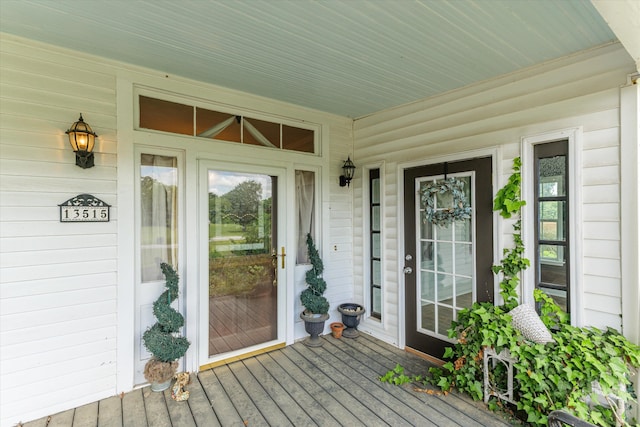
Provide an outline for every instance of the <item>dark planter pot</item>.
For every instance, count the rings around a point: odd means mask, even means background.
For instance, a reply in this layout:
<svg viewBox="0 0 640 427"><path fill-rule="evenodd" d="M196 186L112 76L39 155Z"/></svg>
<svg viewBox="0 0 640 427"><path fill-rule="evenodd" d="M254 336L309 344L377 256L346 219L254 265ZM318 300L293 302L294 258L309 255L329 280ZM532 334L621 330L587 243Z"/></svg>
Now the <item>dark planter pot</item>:
<svg viewBox="0 0 640 427"><path fill-rule="evenodd" d="M318 336L324 331L324 327L325 321L329 319L329 314L319 314L321 315L314 314L308 315L303 312L300 315L301 319L305 321L305 331L311 336L302 343L310 347L317 347L322 346L323 342Z"/></svg>
<svg viewBox="0 0 640 427"><path fill-rule="evenodd" d="M342 315L342 322L345 326L347 328L343 330L342 335L347 338L355 338L359 336L359 331L358 333L357 327L360 321L362 315L366 311L364 307L358 304L352 303L347 303L339 305L338 310Z"/></svg>

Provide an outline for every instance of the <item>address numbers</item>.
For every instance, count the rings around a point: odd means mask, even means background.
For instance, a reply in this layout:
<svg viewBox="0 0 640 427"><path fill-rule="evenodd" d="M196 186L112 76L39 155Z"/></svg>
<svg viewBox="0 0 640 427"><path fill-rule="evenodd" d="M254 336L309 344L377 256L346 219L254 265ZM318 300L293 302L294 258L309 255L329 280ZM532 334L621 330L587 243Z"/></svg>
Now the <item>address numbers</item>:
<svg viewBox="0 0 640 427"><path fill-rule="evenodd" d="M60 222L110 222L110 206L101 200L89 194L81 194L59 205L60 209Z"/></svg>

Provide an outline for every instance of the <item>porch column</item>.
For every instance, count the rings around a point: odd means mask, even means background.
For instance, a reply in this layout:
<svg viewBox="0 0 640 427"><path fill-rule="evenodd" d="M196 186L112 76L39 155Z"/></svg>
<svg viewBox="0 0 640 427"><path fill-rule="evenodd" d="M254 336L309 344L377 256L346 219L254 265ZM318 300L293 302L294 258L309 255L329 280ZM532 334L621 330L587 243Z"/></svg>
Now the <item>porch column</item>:
<svg viewBox="0 0 640 427"><path fill-rule="evenodd" d="M620 94L621 164L621 193L620 197L621 221L621 274L622 296L622 333L632 342L640 344L640 286L640 231L640 151L639 147L640 125L640 74L636 73L631 76L627 85L621 88ZM628 416L640 418L640 405L635 404ZM636 394L640 389L640 380L639 375L635 375L634 380Z"/></svg>

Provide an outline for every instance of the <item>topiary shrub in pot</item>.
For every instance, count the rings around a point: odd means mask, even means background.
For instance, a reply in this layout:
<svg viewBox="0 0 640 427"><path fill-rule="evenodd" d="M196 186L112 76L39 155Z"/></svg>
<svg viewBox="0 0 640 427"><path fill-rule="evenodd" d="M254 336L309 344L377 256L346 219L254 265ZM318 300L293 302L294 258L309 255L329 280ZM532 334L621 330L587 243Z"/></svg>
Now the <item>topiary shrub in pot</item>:
<svg viewBox="0 0 640 427"><path fill-rule="evenodd" d="M310 338L303 342L308 346L315 347L323 345L318 336L324 331L324 323L329 317L328 313L329 303L323 295L326 289L327 284L322 277L323 268L323 263L315 246L311 234L308 233L306 242L311 265L311 269L307 271L305 277L308 287L301 293L300 298L301 302L305 309L300 315L301 319L305 322L305 331L310 334Z"/></svg>
<svg viewBox="0 0 640 427"><path fill-rule="evenodd" d="M162 263L161 268L166 280L166 289L153 304L153 313L158 321L143 333L143 341L145 348L153 355L144 367L144 378L150 383L152 391L162 391L168 388L178 366L178 360L183 357L190 345L189 341L184 337L178 335L180 329L184 324L184 317L176 310L171 307L171 303L178 297L178 287L179 277L173 268L168 263Z"/></svg>

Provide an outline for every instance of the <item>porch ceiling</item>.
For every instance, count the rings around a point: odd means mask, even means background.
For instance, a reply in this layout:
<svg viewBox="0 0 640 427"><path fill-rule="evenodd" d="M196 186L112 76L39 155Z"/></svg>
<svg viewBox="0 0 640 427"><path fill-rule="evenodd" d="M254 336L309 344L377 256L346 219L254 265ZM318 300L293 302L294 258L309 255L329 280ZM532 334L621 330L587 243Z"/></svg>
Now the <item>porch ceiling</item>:
<svg viewBox="0 0 640 427"><path fill-rule="evenodd" d="M354 118L441 93L615 40L616 36L590 2L585 0L545 1L505 0L322 0L275 1L271 0L134 1L74 0L2 0L0 11L0 28L5 32L189 78Z"/></svg>

